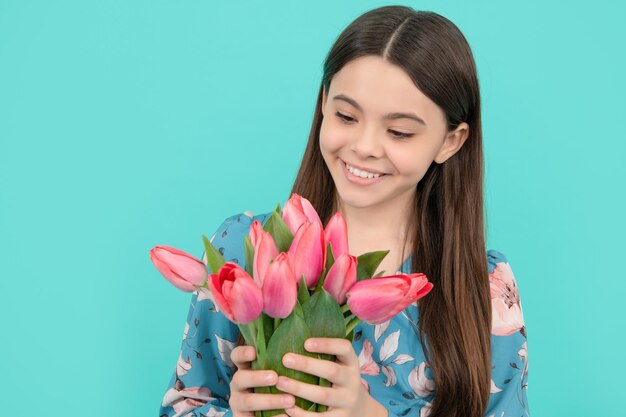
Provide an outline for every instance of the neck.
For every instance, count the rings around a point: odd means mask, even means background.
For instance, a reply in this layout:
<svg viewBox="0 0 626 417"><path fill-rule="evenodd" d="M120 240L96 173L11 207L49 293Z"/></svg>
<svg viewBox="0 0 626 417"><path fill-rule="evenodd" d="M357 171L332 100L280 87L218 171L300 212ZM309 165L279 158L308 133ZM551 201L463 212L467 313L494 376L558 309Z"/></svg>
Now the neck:
<svg viewBox="0 0 626 417"><path fill-rule="evenodd" d="M411 246L411 236L407 236L409 220L412 211L413 196L409 195L399 203L397 199L378 205L366 207L355 207L344 204L339 200L335 202L337 209L345 218L348 230L349 247L364 252L387 249L402 251L403 245L405 249L405 257Z"/></svg>

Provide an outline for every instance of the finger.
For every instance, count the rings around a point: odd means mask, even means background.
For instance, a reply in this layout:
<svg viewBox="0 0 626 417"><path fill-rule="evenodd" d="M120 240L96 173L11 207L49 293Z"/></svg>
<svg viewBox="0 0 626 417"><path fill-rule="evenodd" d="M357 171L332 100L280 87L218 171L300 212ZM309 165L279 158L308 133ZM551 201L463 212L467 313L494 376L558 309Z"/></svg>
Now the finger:
<svg viewBox="0 0 626 417"><path fill-rule="evenodd" d="M232 390L241 391L252 388L257 387L271 386L277 384L278 376L276 372L272 370L252 370L242 369L235 372L231 382Z"/></svg>
<svg viewBox="0 0 626 417"><path fill-rule="evenodd" d="M289 416L294 417L338 417L340 409L335 409L320 413L316 412L307 411L299 407L294 405L293 407L284 409Z"/></svg>
<svg viewBox="0 0 626 417"><path fill-rule="evenodd" d="M251 363L256 357L256 349L251 346L236 346L231 352L230 356L232 361L238 369L247 369L251 367Z"/></svg>
<svg viewBox="0 0 626 417"><path fill-rule="evenodd" d="M310 374L321 377L335 384L344 386L349 382L348 375L343 365L329 360L314 358L293 353L286 353L283 357L283 365L288 368L302 371Z"/></svg>
<svg viewBox="0 0 626 417"><path fill-rule="evenodd" d="M286 394L272 394L251 393L247 394L243 394L239 401L241 411L249 411L266 410L281 409L295 406L295 399L292 395Z"/></svg>
<svg viewBox="0 0 626 417"><path fill-rule="evenodd" d="M310 384L283 376L280 376L277 384L277 388L284 392L292 394L296 396L316 403L334 407L341 407L345 408L345 402L346 394L343 389L336 387L324 387L317 385Z"/></svg>
<svg viewBox="0 0 626 417"><path fill-rule="evenodd" d="M336 338L310 338L305 341L305 349L310 352L331 354L336 356L339 362L343 363L350 367L359 367L358 358L350 341L346 339Z"/></svg>

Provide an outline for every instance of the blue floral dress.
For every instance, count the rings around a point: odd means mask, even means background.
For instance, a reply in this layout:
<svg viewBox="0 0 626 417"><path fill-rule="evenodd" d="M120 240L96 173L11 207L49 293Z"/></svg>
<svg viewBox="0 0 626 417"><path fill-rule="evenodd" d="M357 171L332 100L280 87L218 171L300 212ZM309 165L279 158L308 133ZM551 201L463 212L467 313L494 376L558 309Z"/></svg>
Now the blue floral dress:
<svg viewBox="0 0 626 417"><path fill-rule="evenodd" d="M229 356L236 343L239 329L220 312L209 290L200 290L193 293L184 331L180 354L160 407L159 416L233 417L229 405L230 381L236 369ZM376 325L361 323L355 328L353 346L359 360L363 384L377 401L387 408L390 417L405 416L428 416L435 393L433 377L419 341L417 321L418 307L413 304L387 322ZM528 360L526 335L518 289L511 269L504 255L496 250L487 250L493 315L491 340L492 346L491 394L485 417L528 416L527 389ZM254 220L265 223L271 212L255 216L248 211L228 217L210 239L226 259L245 268L243 249L243 238ZM404 261L400 272L409 273L411 257Z"/></svg>

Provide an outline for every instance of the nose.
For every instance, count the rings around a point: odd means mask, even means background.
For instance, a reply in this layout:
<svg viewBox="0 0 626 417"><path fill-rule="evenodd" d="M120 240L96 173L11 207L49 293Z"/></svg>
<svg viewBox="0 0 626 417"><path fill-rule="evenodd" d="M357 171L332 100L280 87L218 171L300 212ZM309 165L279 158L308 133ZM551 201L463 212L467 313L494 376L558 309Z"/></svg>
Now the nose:
<svg viewBox="0 0 626 417"><path fill-rule="evenodd" d="M371 156L379 158L383 155L383 148L377 133L374 128L374 125L369 128L364 128L361 132L356 135L351 144L351 150L360 158L364 160Z"/></svg>

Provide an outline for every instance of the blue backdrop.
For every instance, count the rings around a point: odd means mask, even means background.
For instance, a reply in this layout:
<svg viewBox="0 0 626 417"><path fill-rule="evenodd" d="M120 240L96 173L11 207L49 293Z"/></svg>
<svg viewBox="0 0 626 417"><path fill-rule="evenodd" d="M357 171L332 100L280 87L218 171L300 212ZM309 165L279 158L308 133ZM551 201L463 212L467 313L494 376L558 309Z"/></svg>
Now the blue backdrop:
<svg viewBox="0 0 626 417"><path fill-rule="evenodd" d="M211 234L225 217L244 211L267 212L287 198L309 132L324 56L342 29L362 12L389 3L377 1L253 2L168 1L0 0L0 414L4 416L108 416L155 415L178 356L190 296L173 288L148 261L149 248L161 243L201 255L201 234ZM403 3L418 9L436 11L454 21L467 36L476 57L482 90L489 245L507 254L520 288L528 332L530 412L535 416L612 416L620 414L624 370L623 302L626 278L618 263L624 252L626 202L622 183L626 177L624 126L625 103L624 5L607 1L558 3L534 0L522 2L413 1Z"/></svg>

